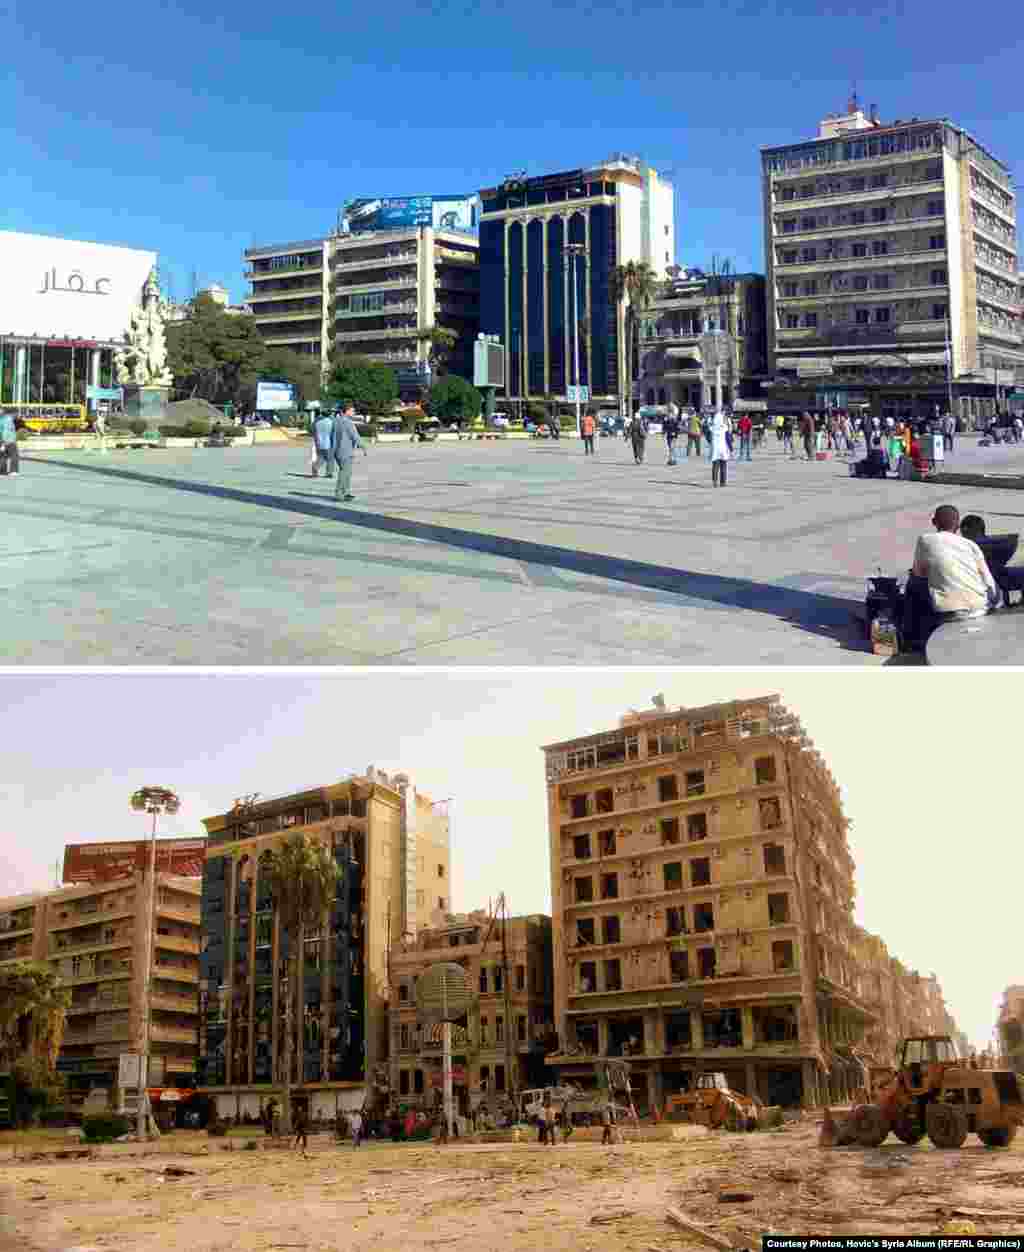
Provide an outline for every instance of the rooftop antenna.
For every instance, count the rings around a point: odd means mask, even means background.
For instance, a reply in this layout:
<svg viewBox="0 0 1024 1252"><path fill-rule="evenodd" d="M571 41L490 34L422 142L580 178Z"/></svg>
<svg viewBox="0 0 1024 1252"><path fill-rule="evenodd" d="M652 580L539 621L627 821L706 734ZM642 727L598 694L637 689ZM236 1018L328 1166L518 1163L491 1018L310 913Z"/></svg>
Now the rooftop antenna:
<svg viewBox="0 0 1024 1252"><path fill-rule="evenodd" d="M856 80L853 80L851 87L851 94L849 104L849 113L856 113L859 107L856 86Z"/></svg>

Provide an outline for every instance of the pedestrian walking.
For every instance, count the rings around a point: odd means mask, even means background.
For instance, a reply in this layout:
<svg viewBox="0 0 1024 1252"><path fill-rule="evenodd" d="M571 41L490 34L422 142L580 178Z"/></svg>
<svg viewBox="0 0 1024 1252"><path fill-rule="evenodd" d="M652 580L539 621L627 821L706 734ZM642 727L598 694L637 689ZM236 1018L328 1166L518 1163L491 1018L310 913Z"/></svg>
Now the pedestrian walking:
<svg viewBox="0 0 1024 1252"><path fill-rule="evenodd" d="M329 414L323 413L314 421L312 429L313 443L313 454L312 477L317 478L322 467L325 478L331 476L334 422Z"/></svg>
<svg viewBox="0 0 1024 1252"><path fill-rule="evenodd" d="M647 433L647 420L638 412L633 418L630 430L631 440L635 463L639 465L643 463Z"/></svg>
<svg viewBox="0 0 1024 1252"><path fill-rule="evenodd" d="M613 1127L614 1121L613 1114L610 1105L607 1104L602 1108L601 1119L603 1129L602 1138L602 1146L614 1144L614 1139Z"/></svg>
<svg viewBox="0 0 1024 1252"><path fill-rule="evenodd" d="M796 458L794 439L794 420L791 415L783 418L783 447L784 453L788 452L792 460Z"/></svg>
<svg viewBox="0 0 1024 1252"><path fill-rule="evenodd" d="M815 459L815 422L810 412L805 412L801 418L799 426L806 460L811 461Z"/></svg>
<svg viewBox="0 0 1024 1252"><path fill-rule="evenodd" d="M4 475L17 476L19 472L19 456L17 442L17 430L14 416L10 412L0 411L0 474Z"/></svg>
<svg viewBox="0 0 1024 1252"><path fill-rule="evenodd" d="M954 439L956 428L956 421L951 413L947 413L942 417L940 425L943 438L943 444L944 452L952 452L954 448Z"/></svg>
<svg viewBox="0 0 1024 1252"><path fill-rule="evenodd" d="M676 452L676 445L680 432L680 421L674 405L672 406L668 415L665 420L663 429L668 452L667 464L674 467L677 463Z"/></svg>
<svg viewBox="0 0 1024 1252"><path fill-rule="evenodd" d="M730 453L728 420L723 413L716 413L711 427L710 440L713 486L725 486L727 482L727 465Z"/></svg>
<svg viewBox="0 0 1024 1252"><path fill-rule="evenodd" d="M294 1146L297 1150L301 1144L303 1157L307 1157L308 1142L307 1135L308 1125L304 1108L298 1107L293 1118Z"/></svg>
<svg viewBox="0 0 1024 1252"><path fill-rule="evenodd" d="M589 411L584 413L581 419L581 433L584 445L584 450L585 454L594 455L595 451L595 441L596 421L593 413Z"/></svg>
<svg viewBox="0 0 1024 1252"><path fill-rule="evenodd" d="M698 458L701 456L701 442L702 436L701 419L699 414L694 410L689 413L687 421L687 445L686 454L689 459L692 449Z"/></svg>
<svg viewBox="0 0 1024 1252"><path fill-rule="evenodd" d="M546 1125L547 1141L549 1146L553 1146L557 1143L556 1132L556 1110L553 1103L548 1103L544 1108L543 1113Z"/></svg>
<svg viewBox="0 0 1024 1252"><path fill-rule="evenodd" d="M331 461L337 465L337 479L335 493L335 500L349 502L355 498L351 491L352 467L355 449L362 450L365 457L368 453L360 438L354 422L354 408L350 403L341 414L336 414L332 420Z"/></svg>
<svg viewBox="0 0 1024 1252"><path fill-rule="evenodd" d="M738 430L740 437L740 447L739 460L752 461L752 435L753 425L752 420L748 414L744 413L738 421Z"/></svg>
<svg viewBox="0 0 1024 1252"><path fill-rule="evenodd" d="M561 1113L563 1132L563 1144L567 1143L573 1132L574 1127L568 1101L564 1101L562 1107Z"/></svg>
<svg viewBox="0 0 1024 1252"><path fill-rule="evenodd" d="M363 1129L363 1116L361 1110L356 1110L351 1115L349 1119L349 1125L354 1149L358 1148L361 1144Z"/></svg>

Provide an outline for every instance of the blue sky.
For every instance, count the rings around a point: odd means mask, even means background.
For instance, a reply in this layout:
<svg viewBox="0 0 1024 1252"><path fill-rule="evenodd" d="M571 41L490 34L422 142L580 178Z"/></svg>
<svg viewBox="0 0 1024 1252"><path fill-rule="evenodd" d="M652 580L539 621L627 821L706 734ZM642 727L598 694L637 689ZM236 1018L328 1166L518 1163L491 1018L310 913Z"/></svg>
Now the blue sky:
<svg viewBox="0 0 1024 1252"><path fill-rule="evenodd" d="M66 842L145 838L149 821L129 811L130 792L149 783L177 789L183 809L160 827L164 834L202 832L201 821L245 793L279 794L361 773L372 763L389 772L403 770L434 800L454 796L451 889L456 910L484 907L504 889L514 913L550 912L546 793L541 745L613 728L627 708L645 708L661 692L671 708L777 693L799 717L841 786L856 870L855 920L884 938L892 954L923 973L936 972L960 1026L982 1047L990 1038L1003 988L1021 981L1020 886L1024 861L1018 818L1020 672L871 672L588 671L202 674L183 670L165 677L117 672L45 677L7 673L0 680L0 897L49 887Z"/></svg>
<svg viewBox="0 0 1024 1252"><path fill-rule="evenodd" d="M1020 173L1022 29L1016 0L992 0L978 23L950 19L949 4L908 3L730 0L714 6L668 0L473 4L400 0L291 9L225 0L213 9L194 0L109 1L100 8L58 0L40 5L0 3L6 73L0 83L0 227L157 249L178 299L188 296L193 268L202 283L221 280L243 298L241 251L250 244L313 237L329 228L347 197L475 191L522 167L537 174L599 160L613 151L634 152L675 173L678 262L702 265L716 251L741 269L762 268L758 147L810 138L821 115L843 108L855 78L864 104L878 103L882 118L951 116Z"/></svg>

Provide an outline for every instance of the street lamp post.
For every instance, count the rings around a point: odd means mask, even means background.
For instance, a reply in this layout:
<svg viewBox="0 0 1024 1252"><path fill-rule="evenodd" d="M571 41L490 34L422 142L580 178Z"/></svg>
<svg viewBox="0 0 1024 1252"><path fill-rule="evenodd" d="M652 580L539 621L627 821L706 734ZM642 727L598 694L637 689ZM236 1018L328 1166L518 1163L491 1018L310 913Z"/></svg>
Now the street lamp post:
<svg viewBox="0 0 1024 1252"><path fill-rule="evenodd" d="M581 431L580 369L579 356L578 278L577 266L579 257L584 256L586 251L585 243L566 243L564 250L567 256L571 259L571 267L573 294L573 347L576 406L576 422L577 436Z"/></svg>
<svg viewBox="0 0 1024 1252"><path fill-rule="evenodd" d="M140 1140L146 1139L146 1123L149 1110L148 1092L151 1013L152 976L156 909L156 839L157 819L160 814L176 814L180 808L180 798L169 788L149 786L138 789L132 794L130 803L133 811L149 813L152 818L149 866L150 883L142 1002L140 1008L139 1049L139 1082L137 1118L137 1135Z"/></svg>

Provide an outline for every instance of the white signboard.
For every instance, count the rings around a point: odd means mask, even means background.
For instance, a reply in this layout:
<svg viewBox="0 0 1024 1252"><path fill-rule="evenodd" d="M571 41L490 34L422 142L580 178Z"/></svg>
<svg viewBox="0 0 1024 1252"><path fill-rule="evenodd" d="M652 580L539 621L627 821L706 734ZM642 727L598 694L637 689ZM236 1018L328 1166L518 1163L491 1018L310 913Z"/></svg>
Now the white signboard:
<svg viewBox="0 0 1024 1252"><path fill-rule="evenodd" d="M272 381L258 381L256 407L258 411L267 411L286 410L294 407L294 390L291 384Z"/></svg>
<svg viewBox="0 0 1024 1252"><path fill-rule="evenodd" d="M118 1085L123 1089L128 1088L132 1089L140 1087L140 1076L143 1058L139 1055L122 1053L119 1057L119 1068Z"/></svg>
<svg viewBox="0 0 1024 1252"><path fill-rule="evenodd" d="M84 340L123 341L132 310L141 303L142 289L157 260L157 253L38 235L0 231L0 324L6 333Z"/></svg>
<svg viewBox="0 0 1024 1252"><path fill-rule="evenodd" d="M589 386L585 385L567 385L567 402L574 402L578 401L584 403L589 400Z"/></svg>

